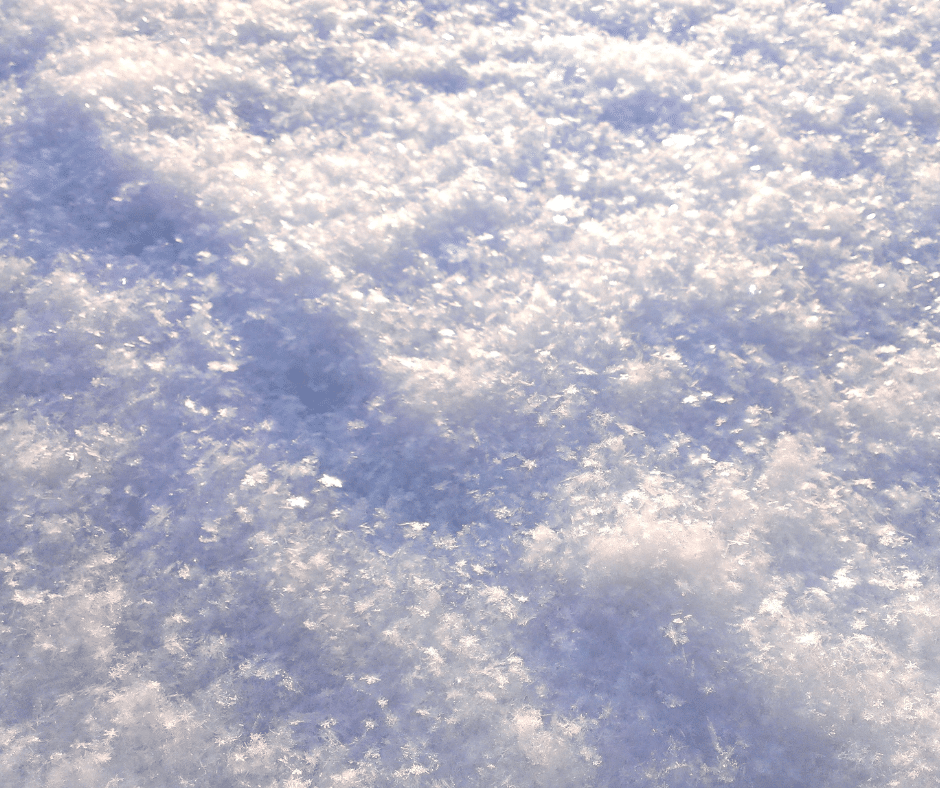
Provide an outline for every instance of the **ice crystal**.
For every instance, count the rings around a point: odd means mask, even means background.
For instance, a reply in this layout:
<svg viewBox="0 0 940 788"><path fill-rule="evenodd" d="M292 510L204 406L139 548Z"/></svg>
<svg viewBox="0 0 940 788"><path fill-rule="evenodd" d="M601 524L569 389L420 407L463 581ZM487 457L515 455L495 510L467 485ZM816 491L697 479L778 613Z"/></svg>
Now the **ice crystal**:
<svg viewBox="0 0 940 788"><path fill-rule="evenodd" d="M253 0L241 3L9 2L0 20L0 510L0 783L25 786L152 785L679 786L934 785L938 763L936 469L940 457L938 270L940 96L935 85L937 11L878 0L714 4L697 0L448 4Z"/></svg>

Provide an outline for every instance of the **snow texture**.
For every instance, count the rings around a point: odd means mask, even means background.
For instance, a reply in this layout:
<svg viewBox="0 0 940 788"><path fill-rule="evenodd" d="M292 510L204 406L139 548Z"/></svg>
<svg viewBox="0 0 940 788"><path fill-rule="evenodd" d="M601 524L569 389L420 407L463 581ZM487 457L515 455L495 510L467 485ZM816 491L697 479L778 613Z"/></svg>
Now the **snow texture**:
<svg viewBox="0 0 940 788"><path fill-rule="evenodd" d="M0 784L14 788L319 788L928 787L940 780L940 492L940 95L940 4L873 0L481 0L473 5L442 0L2 0L0 25Z"/></svg>

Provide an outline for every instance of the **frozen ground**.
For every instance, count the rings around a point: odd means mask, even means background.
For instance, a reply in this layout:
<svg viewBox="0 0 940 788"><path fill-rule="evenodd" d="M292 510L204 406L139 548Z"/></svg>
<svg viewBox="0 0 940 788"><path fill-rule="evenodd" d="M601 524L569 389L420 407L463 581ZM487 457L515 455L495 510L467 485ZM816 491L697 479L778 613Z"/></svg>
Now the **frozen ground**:
<svg viewBox="0 0 940 788"><path fill-rule="evenodd" d="M936 786L940 767L938 464L940 457L940 96L940 7L936 3L662 0L351 3L201 0L2 0L0 21L0 784L17 788L635 787L855 788Z"/></svg>

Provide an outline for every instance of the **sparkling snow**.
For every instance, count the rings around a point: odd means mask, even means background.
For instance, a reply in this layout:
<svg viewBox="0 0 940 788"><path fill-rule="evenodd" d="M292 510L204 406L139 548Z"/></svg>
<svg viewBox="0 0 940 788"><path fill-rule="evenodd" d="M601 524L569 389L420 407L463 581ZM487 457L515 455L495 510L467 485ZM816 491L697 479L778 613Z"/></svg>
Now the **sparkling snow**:
<svg viewBox="0 0 940 788"><path fill-rule="evenodd" d="M936 786L940 767L940 496L940 92L940 5L878 0L609 0L483 0L477 3L290 0L10 0L0 15L0 783L25 788L424 786L853 788Z"/></svg>

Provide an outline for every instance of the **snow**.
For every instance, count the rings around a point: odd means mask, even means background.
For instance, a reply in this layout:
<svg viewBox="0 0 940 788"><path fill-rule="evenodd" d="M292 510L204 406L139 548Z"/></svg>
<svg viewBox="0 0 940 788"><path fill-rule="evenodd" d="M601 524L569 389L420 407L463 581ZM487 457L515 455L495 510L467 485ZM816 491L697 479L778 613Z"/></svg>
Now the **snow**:
<svg viewBox="0 0 940 788"><path fill-rule="evenodd" d="M940 99L935 82L940 15L935 6L874 0L697 2L412 2L37 0L4 4L0 36L0 784L27 788L427 786L745 786L757 788L935 786L940 765L938 466L940 459Z"/></svg>

